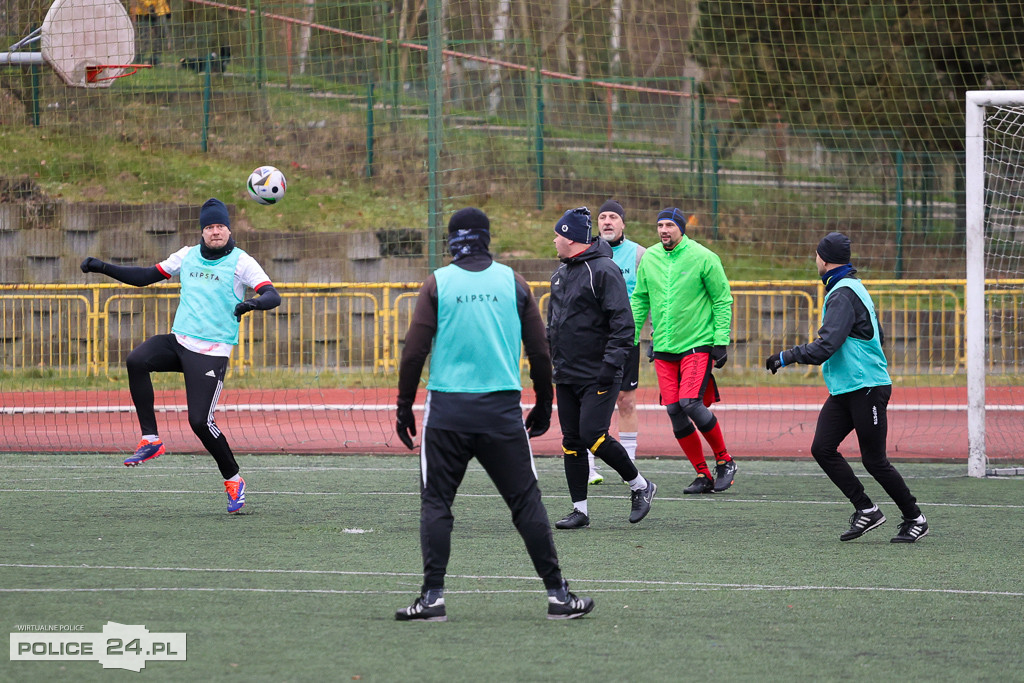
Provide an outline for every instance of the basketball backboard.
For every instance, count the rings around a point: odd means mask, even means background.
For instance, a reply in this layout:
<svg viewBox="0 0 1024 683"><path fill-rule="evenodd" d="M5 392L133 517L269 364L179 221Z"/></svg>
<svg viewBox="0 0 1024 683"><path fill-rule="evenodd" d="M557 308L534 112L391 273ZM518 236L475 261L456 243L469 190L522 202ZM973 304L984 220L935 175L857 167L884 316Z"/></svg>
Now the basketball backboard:
<svg viewBox="0 0 1024 683"><path fill-rule="evenodd" d="M141 65L132 65L135 54L135 38L132 22L120 0L56 0L47 12L38 35L34 33L12 46L12 52L0 53L0 64L21 64L48 63L66 84L71 86L93 88L109 87L114 79L131 74ZM14 51L39 40L41 48L40 52L20 52Z"/></svg>

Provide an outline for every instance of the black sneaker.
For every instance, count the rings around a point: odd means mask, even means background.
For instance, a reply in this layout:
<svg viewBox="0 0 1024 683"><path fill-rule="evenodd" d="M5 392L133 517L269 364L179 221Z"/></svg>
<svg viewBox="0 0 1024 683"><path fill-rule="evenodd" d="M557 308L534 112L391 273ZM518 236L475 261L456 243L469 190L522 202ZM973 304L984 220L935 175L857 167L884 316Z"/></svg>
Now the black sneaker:
<svg viewBox="0 0 1024 683"><path fill-rule="evenodd" d="M423 596L419 596L410 607L398 609L395 614L396 621L407 621L447 622L445 603L443 596L429 605Z"/></svg>
<svg viewBox="0 0 1024 683"><path fill-rule="evenodd" d="M567 600L561 601L555 596L548 596L548 611L547 618L550 620L558 620L573 619L581 617L592 611L595 605L593 600L588 597L579 597L568 591L566 586L566 592Z"/></svg>
<svg viewBox="0 0 1024 683"><path fill-rule="evenodd" d="M648 486L642 490L635 490L631 492L631 512L629 518L629 523L639 523L649 512L651 507L651 503L657 491L657 486L648 479L644 478Z"/></svg>
<svg viewBox="0 0 1024 683"><path fill-rule="evenodd" d="M559 529L576 529L589 527L590 521L588 516L584 513L574 508L570 514L555 523L555 527Z"/></svg>
<svg viewBox="0 0 1024 683"><path fill-rule="evenodd" d="M684 494L695 494L714 493L714 482L705 475L700 473L695 480L687 487L683 491Z"/></svg>
<svg viewBox="0 0 1024 683"><path fill-rule="evenodd" d="M891 539L891 543L913 543L917 540L925 536L929 533L929 526L926 520L918 522L914 519L906 519L905 517L898 527L898 534Z"/></svg>
<svg viewBox="0 0 1024 683"><path fill-rule="evenodd" d="M867 513L857 511L851 515L850 522L850 528L845 532L840 535L840 541L846 541L858 538L867 532L876 528L883 524L887 520L881 510L876 509L875 511Z"/></svg>
<svg viewBox="0 0 1024 683"><path fill-rule="evenodd" d="M715 479L713 487L713 492L718 493L723 492L732 486L735 474L738 468L734 460L727 461L717 461L715 472Z"/></svg>

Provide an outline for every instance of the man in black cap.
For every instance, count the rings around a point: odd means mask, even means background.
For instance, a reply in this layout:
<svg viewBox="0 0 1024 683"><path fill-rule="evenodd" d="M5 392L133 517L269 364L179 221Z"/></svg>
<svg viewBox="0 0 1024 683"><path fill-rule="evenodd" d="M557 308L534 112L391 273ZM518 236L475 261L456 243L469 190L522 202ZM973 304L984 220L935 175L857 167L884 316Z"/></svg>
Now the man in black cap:
<svg viewBox="0 0 1024 683"><path fill-rule="evenodd" d="M566 212L554 225L554 242L561 264L552 277L547 329L553 364L566 477L573 508L569 515L555 523L558 529L588 528L590 522L587 497L588 450L612 467L631 488L630 523L638 523L648 514L657 489L654 483L642 476L622 445L607 433L621 383L624 365L634 346L634 325L624 279L611 257L611 249L604 240L592 237L590 213L585 206Z"/></svg>
<svg viewBox="0 0 1024 683"><path fill-rule="evenodd" d="M132 467L165 454L165 447L158 434L151 372L179 372L184 375L189 425L217 463L223 477L228 498L227 512L236 513L245 505L245 484L226 438L214 421L214 414L232 349L238 342L238 332L241 316L250 311L272 309L280 304L280 296L263 269L255 259L236 246L231 234L228 208L219 199L211 198L200 209L201 240L198 245L184 247L152 267L119 266L87 256L80 265L82 272L98 272L129 285L142 287L180 275L180 298L170 334L154 335L134 349L126 359L130 391L138 416L142 437L134 453L123 461L126 466ZM257 298L243 299L247 287L256 291Z"/></svg>
<svg viewBox="0 0 1024 683"><path fill-rule="evenodd" d="M775 375L781 367L798 364L820 365L829 394L819 414L811 451L818 464L855 507L848 530L839 535L841 541L853 540L885 523L885 516L866 494L864 487L837 448L851 431L856 431L863 465L899 507L903 517L892 543L912 543L929 533L928 523L901 475L886 456L887 409L892 387L883 350L884 338L871 297L855 274L856 270L851 264L850 239L842 233L831 232L819 242L816 252L817 269L826 289L818 336L813 342L772 354L765 361L766 369Z"/></svg>
<svg viewBox="0 0 1024 683"><path fill-rule="evenodd" d="M542 501L528 438L544 435L550 425L552 406L551 364L539 309L527 282L510 268L494 261L490 251L489 219L481 210L470 207L454 212L448 224L448 247L454 261L430 275L421 287L405 341L399 368L396 431L401 441L411 450L416 432L413 406L426 357L431 355L423 436L420 444L421 538L424 572L421 594L411 605L395 612L397 621L447 621L444 588L453 524L451 507L470 460L475 457L489 475L511 511L514 524L548 593L548 619L573 619L593 610L594 601L573 595L562 577L548 518ZM535 405L524 421L521 409L520 351L525 346L535 393Z"/></svg>
<svg viewBox="0 0 1024 683"><path fill-rule="evenodd" d="M644 247L626 237L624 233L625 225L625 212L621 203L610 198L601 205L597 219L597 225L600 236L611 246L613 260L622 274L626 284L627 296L631 295L635 286L638 266L645 251ZM635 461L637 447L638 421L636 410L636 392L639 382L640 346L635 344L623 367L623 375L616 404L618 415L618 439L631 459ZM589 472L588 484L594 485L603 483L603 476L596 467L594 455L588 452Z"/></svg>

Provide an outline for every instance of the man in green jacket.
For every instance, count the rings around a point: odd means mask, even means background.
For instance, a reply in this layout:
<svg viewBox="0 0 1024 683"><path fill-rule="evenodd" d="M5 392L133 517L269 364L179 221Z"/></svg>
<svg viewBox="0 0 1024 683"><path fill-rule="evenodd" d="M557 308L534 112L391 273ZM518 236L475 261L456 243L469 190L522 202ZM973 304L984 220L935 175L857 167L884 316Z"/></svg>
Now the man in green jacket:
<svg viewBox="0 0 1024 683"><path fill-rule="evenodd" d="M726 447L719 422L708 406L718 398L711 367L722 368L727 361L733 299L728 281L719 257L707 248L693 241L685 234L687 226L694 224L694 216L672 207L658 213L657 226L660 243L647 249L640 262L631 303L639 343L639 332L649 312L652 320L652 345L662 404L667 407L675 437L699 476L683 492L689 494L723 492L732 485L737 467ZM705 459L698 430L711 447L716 463L714 479Z"/></svg>

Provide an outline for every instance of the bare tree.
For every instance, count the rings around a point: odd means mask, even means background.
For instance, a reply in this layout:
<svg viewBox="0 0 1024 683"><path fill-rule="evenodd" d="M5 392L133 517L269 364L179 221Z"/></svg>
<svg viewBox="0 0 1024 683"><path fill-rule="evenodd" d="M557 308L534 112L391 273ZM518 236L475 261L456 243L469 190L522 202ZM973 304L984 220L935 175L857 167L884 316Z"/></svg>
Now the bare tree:
<svg viewBox="0 0 1024 683"><path fill-rule="evenodd" d="M308 57L311 38L311 24L315 17L315 0L304 0L303 24L300 26L298 51L299 67L299 74L305 74Z"/></svg>
<svg viewBox="0 0 1024 683"><path fill-rule="evenodd" d="M623 0L612 0L611 4L609 22L609 61L608 72L613 82L622 76L622 65L621 52L622 34ZM617 91L612 91L612 113L617 114L619 110L619 100Z"/></svg>
<svg viewBox="0 0 1024 683"><path fill-rule="evenodd" d="M498 0L492 21L492 42L495 47L493 56L504 59L506 52L504 48L510 23L510 0ZM496 114L501 102L501 67L493 63L489 68L488 114L492 116Z"/></svg>

